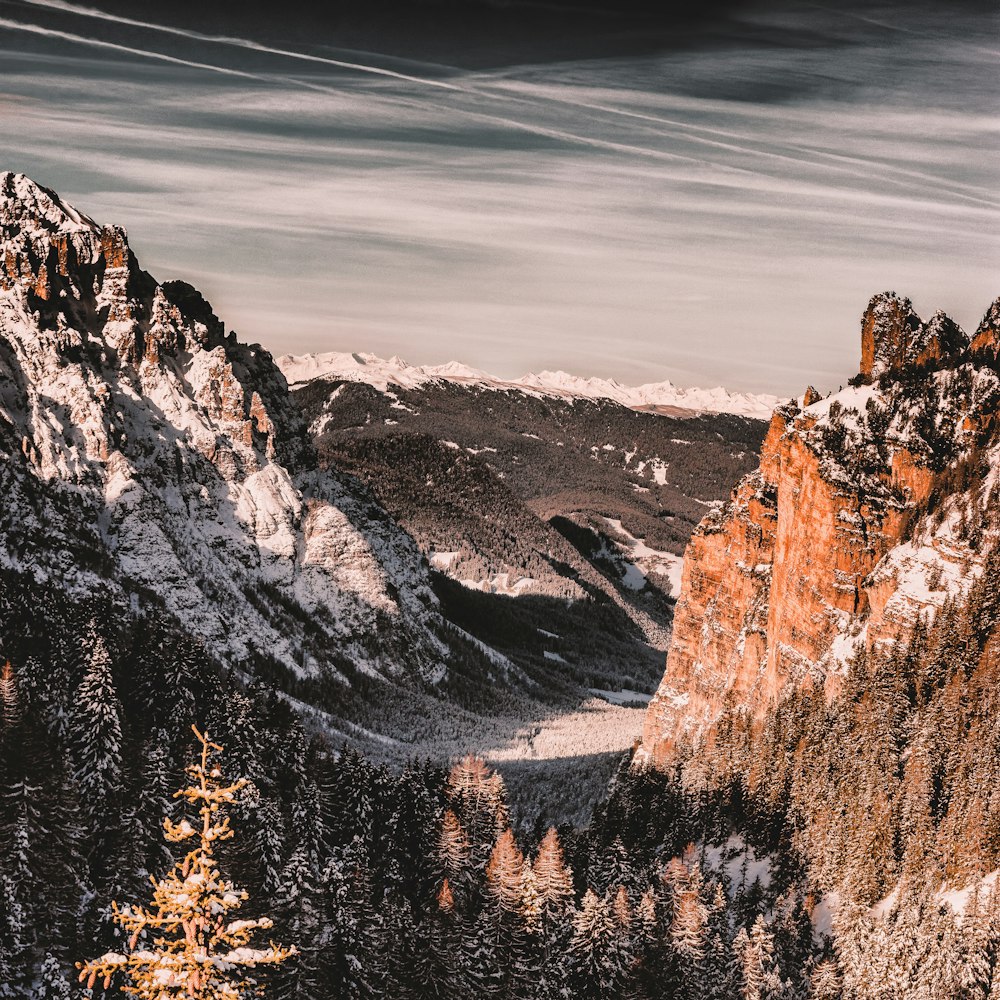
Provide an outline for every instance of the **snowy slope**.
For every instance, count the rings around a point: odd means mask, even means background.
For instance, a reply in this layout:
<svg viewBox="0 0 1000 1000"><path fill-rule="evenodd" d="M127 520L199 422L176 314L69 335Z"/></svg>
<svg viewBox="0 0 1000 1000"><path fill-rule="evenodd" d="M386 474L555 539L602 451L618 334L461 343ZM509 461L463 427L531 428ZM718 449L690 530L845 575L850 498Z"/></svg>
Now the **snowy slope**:
<svg viewBox="0 0 1000 1000"><path fill-rule="evenodd" d="M397 356L386 360L371 354L357 353L324 353L280 356L276 361L291 385L300 384L319 377L365 382L385 393L391 385L410 390L435 381L444 381L502 391L517 391L560 398L609 399L635 409L675 409L702 412L730 413L760 419L768 419L780 399L774 396L730 392L720 386L712 389L681 388L668 381L632 387L622 385L613 379L585 378L558 371L545 371L513 380L504 380L456 362L435 366L411 366Z"/></svg>
<svg viewBox="0 0 1000 1000"><path fill-rule="evenodd" d="M320 675L342 679L353 671L416 676L433 683L445 677L448 650L424 563L414 541L350 478L317 467L304 422L269 354L234 340L194 288L179 282L159 284L135 261L123 229L98 225L22 175L0 174L0 483L5 500L0 516L0 561L79 589L113 585L143 604L162 608L204 641L221 660L288 679Z"/></svg>

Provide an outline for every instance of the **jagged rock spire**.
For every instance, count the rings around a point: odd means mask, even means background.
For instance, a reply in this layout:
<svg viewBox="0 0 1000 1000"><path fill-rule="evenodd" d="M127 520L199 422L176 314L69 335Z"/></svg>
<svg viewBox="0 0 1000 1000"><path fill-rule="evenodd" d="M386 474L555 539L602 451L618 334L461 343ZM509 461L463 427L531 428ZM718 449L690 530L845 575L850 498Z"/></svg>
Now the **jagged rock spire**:
<svg viewBox="0 0 1000 1000"><path fill-rule="evenodd" d="M862 353L860 373L867 378L875 379L909 369L915 370L957 360L968 347L969 341L963 330L942 312L938 311L926 324L914 310L911 300L891 291L876 294L870 301L862 319Z"/></svg>

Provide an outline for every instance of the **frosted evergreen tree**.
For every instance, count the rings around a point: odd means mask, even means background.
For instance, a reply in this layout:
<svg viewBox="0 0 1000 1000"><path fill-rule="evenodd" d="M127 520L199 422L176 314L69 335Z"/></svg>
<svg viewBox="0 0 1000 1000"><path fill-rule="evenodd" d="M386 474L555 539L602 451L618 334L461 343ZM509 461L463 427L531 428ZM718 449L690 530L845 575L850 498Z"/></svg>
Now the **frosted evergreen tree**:
<svg viewBox="0 0 1000 1000"><path fill-rule="evenodd" d="M506 803L506 790L501 776L490 769L482 759L472 755L468 755L452 768L447 781L446 791L451 809L455 812L469 841L473 866L478 867L486 862L497 839L508 826L508 816Z"/></svg>
<svg viewBox="0 0 1000 1000"><path fill-rule="evenodd" d="M29 954L29 923L23 900L19 896L15 886L7 875L0 873L0 996L14 996L18 981L23 980Z"/></svg>
<svg viewBox="0 0 1000 1000"><path fill-rule="evenodd" d="M282 970L279 983L274 992L278 999L310 994L318 989L318 950L323 947L324 931L320 920L318 880L309 848L301 842L292 853L280 876L274 895L275 922L288 939L300 942L298 960Z"/></svg>
<svg viewBox="0 0 1000 1000"><path fill-rule="evenodd" d="M748 934L741 930L736 947L741 962L744 1000L774 1000L782 994L783 986L774 963L774 952L773 937L767 929L762 917L758 916Z"/></svg>
<svg viewBox="0 0 1000 1000"><path fill-rule="evenodd" d="M507 913L515 913L519 911L522 899L524 859L517 845L512 831L508 828L498 838L490 857L486 870L486 890L500 912Z"/></svg>
<svg viewBox="0 0 1000 1000"><path fill-rule="evenodd" d="M555 827L550 827L541 841L532 867L537 887L540 922L544 925L552 925L566 918L572 906L574 892L572 871L566 864L562 847Z"/></svg>
<svg viewBox="0 0 1000 1000"><path fill-rule="evenodd" d="M161 729L155 731L145 744L142 767L131 803L124 815L124 846L119 884L127 884L130 876L139 884L147 882L149 875L169 865L172 860L170 845L164 841L159 823L173 812L172 793L172 774L168 734ZM139 888L137 884L129 887L134 891Z"/></svg>
<svg viewBox="0 0 1000 1000"><path fill-rule="evenodd" d="M392 939L386 940L383 931L396 931L395 917L412 915L408 905L404 910L390 910L382 900L377 910L373 907L370 865L364 845L358 840L336 850L322 872L319 881L321 944L317 951L317 976L335 1000L353 1000L368 997L382 989L386 970L386 948L391 951Z"/></svg>
<svg viewBox="0 0 1000 1000"><path fill-rule="evenodd" d="M843 993L843 986L836 963L831 959L825 959L817 964L810 975L810 1000L841 1000Z"/></svg>
<svg viewBox="0 0 1000 1000"><path fill-rule="evenodd" d="M21 721L23 709L19 689L18 680L11 663L8 659L0 670L0 723L5 731L12 731Z"/></svg>
<svg viewBox="0 0 1000 1000"><path fill-rule="evenodd" d="M39 971L37 984L32 994L31 1000L71 1000L73 993L71 983L61 968L59 963L52 955L48 955L43 961Z"/></svg>
<svg viewBox="0 0 1000 1000"><path fill-rule="evenodd" d="M108 800L115 796L121 784L122 750L121 705L117 695L112 672L111 658L102 636L95 634L89 662L70 710L69 733L76 762L74 775L86 810L93 815L106 809Z"/></svg>
<svg viewBox="0 0 1000 1000"><path fill-rule="evenodd" d="M453 810L447 809L444 814L438 842L438 857L449 880L458 886L463 886L469 877L470 853L470 845L460 822Z"/></svg>
<svg viewBox="0 0 1000 1000"><path fill-rule="evenodd" d="M217 846L233 836L227 811L245 785L243 780L227 785L212 758L223 749L194 729L201 746L200 760L187 768L191 784L176 793L198 816L193 824L187 817L179 822L164 821L165 837L172 843L195 843L167 875L155 881L151 906L114 904L115 919L128 936L128 953L109 952L92 961L78 964L80 981L90 990L100 981L107 990L114 979L124 978L123 991L142 1000L161 1000L171 994L197 1000L238 1000L259 984L243 970L284 963L296 950L271 944L259 949L251 944L255 932L272 927L270 918L230 919L226 916L242 906L248 896L220 874L214 854Z"/></svg>
<svg viewBox="0 0 1000 1000"><path fill-rule="evenodd" d="M678 997L689 997L694 1000L703 995L702 989L706 972L707 933L708 913L695 888L686 888L675 896L673 914L669 932L671 944L676 958L678 969Z"/></svg>
<svg viewBox="0 0 1000 1000"><path fill-rule="evenodd" d="M618 995L622 991L630 962L630 955L613 915L611 905L608 899L588 890L584 896L580 909L573 921L573 936L569 947L572 964L572 980L579 997L592 1000Z"/></svg>

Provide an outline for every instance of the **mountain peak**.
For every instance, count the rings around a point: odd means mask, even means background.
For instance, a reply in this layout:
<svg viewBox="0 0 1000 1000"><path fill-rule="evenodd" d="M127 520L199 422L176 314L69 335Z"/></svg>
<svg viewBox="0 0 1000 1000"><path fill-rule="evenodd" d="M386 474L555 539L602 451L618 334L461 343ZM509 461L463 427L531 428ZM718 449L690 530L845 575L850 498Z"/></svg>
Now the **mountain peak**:
<svg viewBox="0 0 1000 1000"><path fill-rule="evenodd" d="M860 374L870 380L912 369L921 369L957 360L969 346L968 336L944 313L938 310L926 324L914 310L911 300L888 290L872 297L862 318L862 353Z"/></svg>
<svg viewBox="0 0 1000 1000"><path fill-rule="evenodd" d="M1000 296L990 306L973 336L969 351L981 360L994 361L1000 356Z"/></svg>
<svg viewBox="0 0 1000 1000"><path fill-rule="evenodd" d="M93 414L82 429L88 457L106 462L113 452L131 453L120 419L102 402L119 390L132 398L157 399L160 407L177 405L198 415L196 432L202 452L213 456L239 449L244 470L261 469L273 458L295 469L309 452L304 426L283 379L267 352L236 341L197 289L182 280L159 283L139 266L122 227L100 224L69 205L59 195L17 172L0 173L0 333L19 331L16 349L20 365L27 370L59 369L69 361L83 380L68 405L75 416L92 404ZM56 467L72 443L61 442L46 467ZM228 458L218 459L230 472Z"/></svg>
<svg viewBox="0 0 1000 1000"><path fill-rule="evenodd" d="M79 232L98 232L100 228L97 223L65 202L54 192L40 185L24 174L8 171L0 173L0 230L6 240L25 233L65 234Z"/></svg>

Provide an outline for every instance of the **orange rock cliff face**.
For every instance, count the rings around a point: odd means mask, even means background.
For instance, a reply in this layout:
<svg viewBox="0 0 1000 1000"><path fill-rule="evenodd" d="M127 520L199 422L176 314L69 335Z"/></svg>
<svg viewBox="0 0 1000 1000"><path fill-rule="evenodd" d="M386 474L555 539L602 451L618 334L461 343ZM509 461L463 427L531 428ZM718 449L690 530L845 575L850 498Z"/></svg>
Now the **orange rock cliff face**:
<svg viewBox="0 0 1000 1000"><path fill-rule="evenodd" d="M938 497L949 473L991 439L1000 390L995 361L1000 340L1000 299L993 305L970 344L965 334L942 313L922 323L908 300L887 292L872 299L862 319L862 372L849 388L824 400L813 390L776 410L762 448L760 468L737 485L729 502L704 518L688 545L665 675L647 713L638 760L666 763L679 745L704 739L726 704L760 714L790 687L808 680L835 690L856 645L892 641L911 627L917 616L940 605L945 597L938 581L964 573L973 557L949 532L947 518L936 535L915 540L914 527L933 492Z"/></svg>

